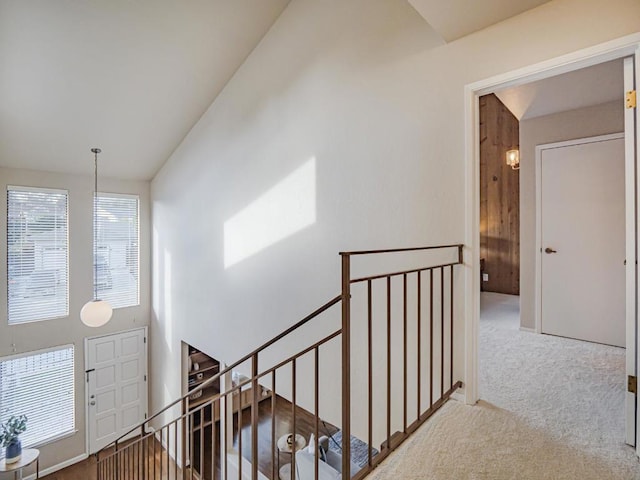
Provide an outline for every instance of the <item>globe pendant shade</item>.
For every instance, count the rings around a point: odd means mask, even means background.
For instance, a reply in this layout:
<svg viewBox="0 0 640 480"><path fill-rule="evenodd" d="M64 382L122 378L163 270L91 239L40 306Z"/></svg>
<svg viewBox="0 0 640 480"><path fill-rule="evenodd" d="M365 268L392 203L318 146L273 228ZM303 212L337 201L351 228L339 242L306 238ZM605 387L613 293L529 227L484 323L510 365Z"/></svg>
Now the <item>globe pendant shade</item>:
<svg viewBox="0 0 640 480"><path fill-rule="evenodd" d="M80 314L81 321L86 325L90 327L99 327L107 323L110 319L112 315L112 308L109 303L103 300L93 300L86 303L82 308Z"/></svg>

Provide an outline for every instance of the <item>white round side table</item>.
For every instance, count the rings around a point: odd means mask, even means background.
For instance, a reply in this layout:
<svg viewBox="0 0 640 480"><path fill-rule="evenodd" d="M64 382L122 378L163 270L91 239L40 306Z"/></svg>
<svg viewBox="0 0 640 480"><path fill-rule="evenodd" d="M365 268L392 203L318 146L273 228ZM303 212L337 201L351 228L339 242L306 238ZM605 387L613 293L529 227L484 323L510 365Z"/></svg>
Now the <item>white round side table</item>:
<svg viewBox="0 0 640 480"><path fill-rule="evenodd" d="M300 450L306 446L306 441L303 435L299 434L295 434L295 443L289 444L286 440L293 434L288 434L280 437L277 441L278 454L277 457L277 470L280 471L280 454L283 453L293 455L296 451Z"/></svg>
<svg viewBox="0 0 640 480"><path fill-rule="evenodd" d="M38 449L32 449L28 448L22 450L22 454L20 460L12 463L6 464L5 459L0 460L0 473L5 473L14 472L14 480L22 479L22 473L23 469L31 465L35 462L36 466L36 479L39 479L39 455L40 453Z"/></svg>
<svg viewBox="0 0 640 480"><path fill-rule="evenodd" d="M303 435L299 434L295 434L295 445L287 443L287 439L292 435L288 434L280 437L277 442L277 446L279 451L283 453L291 453L300 450L306 446L306 441Z"/></svg>

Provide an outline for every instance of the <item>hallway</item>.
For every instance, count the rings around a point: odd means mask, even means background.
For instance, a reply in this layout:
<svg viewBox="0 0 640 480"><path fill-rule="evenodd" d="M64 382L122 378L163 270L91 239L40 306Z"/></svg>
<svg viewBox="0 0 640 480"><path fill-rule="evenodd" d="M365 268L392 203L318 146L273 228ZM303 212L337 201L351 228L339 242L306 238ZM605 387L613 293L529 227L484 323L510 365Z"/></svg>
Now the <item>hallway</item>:
<svg viewBox="0 0 640 480"><path fill-rule="evenodd" d="M481 295L480 348L480 398L496 407L509 411L521 419L531 428L543 430L550 438L568 445L605 463L632 466L638 462L632 448L624 444L625 349L548 335L541 335L519 330L519 297L485 292Z"/></svg>

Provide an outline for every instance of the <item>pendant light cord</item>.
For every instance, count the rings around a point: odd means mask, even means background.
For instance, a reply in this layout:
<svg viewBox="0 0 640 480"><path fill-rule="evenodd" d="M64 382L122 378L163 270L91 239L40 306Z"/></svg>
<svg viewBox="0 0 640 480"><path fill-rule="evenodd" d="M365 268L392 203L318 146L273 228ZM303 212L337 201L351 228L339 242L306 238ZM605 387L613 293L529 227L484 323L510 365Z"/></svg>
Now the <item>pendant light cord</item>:
<svg viewBox="0 0 640 480"><path fill-rule="evenodd" d="M94 148L90 150L95 154L94 183L93 210L93 246L94 244L93 252L94 274L93 282L94 284L94 301L98 300L97 271L98 270L97 263L97 217L98 173L98 154L102 151L98 148Z"/></svg>

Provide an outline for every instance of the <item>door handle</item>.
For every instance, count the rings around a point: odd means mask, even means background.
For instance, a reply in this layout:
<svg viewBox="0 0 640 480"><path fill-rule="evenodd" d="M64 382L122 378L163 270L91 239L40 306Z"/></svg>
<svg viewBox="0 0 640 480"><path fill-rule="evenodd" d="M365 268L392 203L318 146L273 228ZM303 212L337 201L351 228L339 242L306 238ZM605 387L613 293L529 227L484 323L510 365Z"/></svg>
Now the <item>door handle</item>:
<svg viewBox="0 0 640 480"><path fill-rule="evenodd" d="M548 247L543 251L548 254L557 253L557 251L549 247Z"/></svg>
<svg viewBox="0 0 640 480"><path fill-rule="evenodd" d="M91 401L90 404L92 406L94 406L96 402L95 401Z"/></svg>

